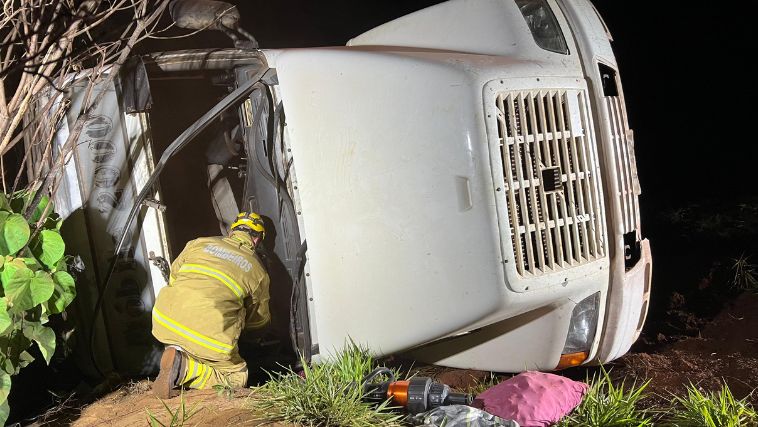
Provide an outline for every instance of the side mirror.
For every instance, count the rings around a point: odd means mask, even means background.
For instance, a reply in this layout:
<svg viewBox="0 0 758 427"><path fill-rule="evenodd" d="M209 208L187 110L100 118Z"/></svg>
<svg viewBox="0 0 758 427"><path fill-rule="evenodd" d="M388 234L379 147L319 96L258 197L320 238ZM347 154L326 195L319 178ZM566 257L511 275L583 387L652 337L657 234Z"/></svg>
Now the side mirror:
<svg viewBox="0 0 758 427"><path fill-rule="evenodd" d="M204 30L209 29L222 31L230 37L238 48L257 48L258 44L254 37L240 27L241 18L238 9L233 5L227 2L211 0L172 0L169 6L169 12L174 22L178 27L193 30Z"/></svg>

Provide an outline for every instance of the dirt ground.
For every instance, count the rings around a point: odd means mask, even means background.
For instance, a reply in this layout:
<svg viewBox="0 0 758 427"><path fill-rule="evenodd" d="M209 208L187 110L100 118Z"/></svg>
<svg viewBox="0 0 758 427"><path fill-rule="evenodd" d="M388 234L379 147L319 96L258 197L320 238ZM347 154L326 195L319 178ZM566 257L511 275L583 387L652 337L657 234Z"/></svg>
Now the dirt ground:
<svg viewBox="0 0 758 427"><path fill-rule="evenodd" d="M619 380L642 382L649 380L647 406L657 406L669 402L672 393L682 395L690 382L706 390L718 390L724 380L738 398L747 397L754 405L758 404L758 381L758 294L744 293L723 307L722 311L711 320L694 318L689 314L681 316L679 329L686 330L695 336L668 336L658 333L658 343L651 344L648 337L643 338L637 349L609 366L613 377ZM159 399L151 394L149 380L144 380L127 385L89 405L40 418L35 425L67 425L79 427L100 426L149 426L148 411L166 424L170 415ZM197 413L184 425L243 426L261 426L248 402L252 390L237 390L232 398L221 396L214 390L198 391L185 391L183 399L186 409L198 408ZM489 379L489 372L451 369L429 366L418 367L418 375L429 376L460 391L481 388ZM567 370L564 375L580 380L598 371L596 367ZM180 407L182 399L178 397L165 401L173 411ZM673 300L673 309L679 303L676 296ZM272 424L277 427L289 426L287 424Z"/></svg>
<svg viewBox="0 0 758 427"><path fill-rule="evenodd" d="M39 419L35 426L57 426L90 427L101 426L118 427L149 426L150 422L148 412L165 425L169 425L171 416L161 401L152 394L150 380L145 380L125 386L93 403L80 409L69 409L60 414L53 413ZM181 396L166 400L166 404L173 411L180 409L183 401L187 412L196 411L193 415L186 420L185 426L257 426L263 424L257 421L254 413L249 406L247 397L251 395L251 390L237 390L232 397L221 396L214 390L188 390ZM271 423L264 425L274 427L287 427L291 424Z"/></svg>
<svg viewBox="0 0 758 427"><path fill-rule="evenodd" d="M689 382L706 390L718 390L723 380L727 383L737 398L748 397L754 405L758 405L758 392L750 394L758 388L758 294L745 293L730 303L711 321L706 324L698 336L686 338L663 346L659 351L631 353L615 363L614 377L626 376L641 381L652 379L648 390L658 395L658 400L669 400L671 393L682 394Z"/></svg>

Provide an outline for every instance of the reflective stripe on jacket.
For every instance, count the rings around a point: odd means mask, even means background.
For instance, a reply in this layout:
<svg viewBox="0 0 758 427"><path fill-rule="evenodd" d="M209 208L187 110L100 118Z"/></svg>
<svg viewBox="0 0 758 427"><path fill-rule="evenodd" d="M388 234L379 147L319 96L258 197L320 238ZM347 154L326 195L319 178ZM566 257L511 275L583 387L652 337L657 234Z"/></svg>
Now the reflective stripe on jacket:
<svg viewBox="0 0 758 427"><path fill-rule="evenodd" d="M153 335L162 343L179 345L195 356L209 360L227 360L237 353L237 341L243 327L258 328L265 326L270 321L269 306L269 277L255 253L249 235L243 232L234 232L228 237L213 237L196 239L188 243L172 265L169 284L160 291L153 310Z"/></svg>

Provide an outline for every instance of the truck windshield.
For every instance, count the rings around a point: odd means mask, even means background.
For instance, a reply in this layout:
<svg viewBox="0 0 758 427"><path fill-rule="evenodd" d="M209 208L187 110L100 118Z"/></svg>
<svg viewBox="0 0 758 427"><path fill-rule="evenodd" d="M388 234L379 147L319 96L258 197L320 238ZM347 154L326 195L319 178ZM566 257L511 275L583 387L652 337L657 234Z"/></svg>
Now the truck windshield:
<svg viewBox="0 0 758 427"><path fill-rule="evenodd" d="M556 18L546 0L515 0L529 27L536 43L542 48L546 50L562 54L567 54L569 53L567 44Z"/></svg>

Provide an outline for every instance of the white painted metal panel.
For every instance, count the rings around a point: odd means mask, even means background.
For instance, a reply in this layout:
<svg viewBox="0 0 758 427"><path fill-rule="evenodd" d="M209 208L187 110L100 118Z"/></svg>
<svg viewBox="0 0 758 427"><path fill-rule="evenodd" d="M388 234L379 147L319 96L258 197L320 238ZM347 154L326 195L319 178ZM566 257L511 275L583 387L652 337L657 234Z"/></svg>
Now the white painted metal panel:
<svg viewBox="0 0 758 427"><path fill-rule="evenodd" d="M446 50L479 54L505 56L523 54L526 49L539 49L534 43L525 20L513 0L453 0L429 7L394 20L366 32L350 40L348 46L372 45L387 46L397 46Z"/></svg>
<svg viewBox="0 0 758 427"><path fill-rule="evenodd" d="M639 207L640 188L637 181L633 139L624 109L624 99L620 76L616 74L619 96L605 96L601 77L598 68L601 63L617 72L618 68L606 28L596 10L588 0L559 0L559 4L573 29L588 82L595 112L595 120L598 137L598 151L605 189L604 195L607 208L608 237L610 261L610 277L607 294L606 318L601 335L603 339L598 354L599 362L605 363L623 355L636 339L642 324L636 326L634 319L644 319L647 309L651 277L640 272L650 269L652 261L649 245L645 240L640 242L642 253L640 260L630 270L626 271L624 233L635 231L637 239L641 238Z"/></svg>
<svg viewBox="0 0 758 427"><path fill-rule="evenodd" d="M308 262L318 343L323 353L341 345L347 335L381 353L393 352L447 335L489 315L498 307L504 287L497 224L492 202L493 189L487 165L489 161L483 124L480 84L458 68L417 58L341 50L283 51L276 60L302 209L303 233L308 242Z"/></svg>
<svg viewBox="0 0 758 427"><path fill-rule="evenodd" d="M76 142L72 157L67 164L63 182L54 197L57 209L65 220L62 232L67 242L67 253L81 256L85 269L77 284L78 294L76 304L81 335L78 341L83 368L89 364L88 334L92 324L98 329L95 341L98 365L101 370L115 369L124 374L143 375L152 373L157 367L160 349L151 335L151 311L155 293L163 283L160 272L149 263L148 254L151 250L158 256L167 256L161 216L149 211L142 218L143 231L128 242L112 277L104 299L102 314L92 311L114 254L115 242L123 227L123 222L136 194L141 188L152 167L149 139L145 138L145 118L123 114L117 88L112 84L102 84L95 89L93 97L105 90L103 100L92 112ZM59 149L68 137L68 129L76 120L83 98L84 83L73 83L72 102L66 116L67 122L55 139Z"/></svg>
<svg viewBox="0 0 758 427"><path fill-rule="evenodd" d="M609 309L607 315L607 320L602 330L602 338L598 351L598 361L602 363L614 360L626 354L637 339L645 322L649 306L652 272L652 258L649 241L645 239L642 243L642 257L635 267L624 274L624 281L616 282L614 289L609 295Z"/></svg>

